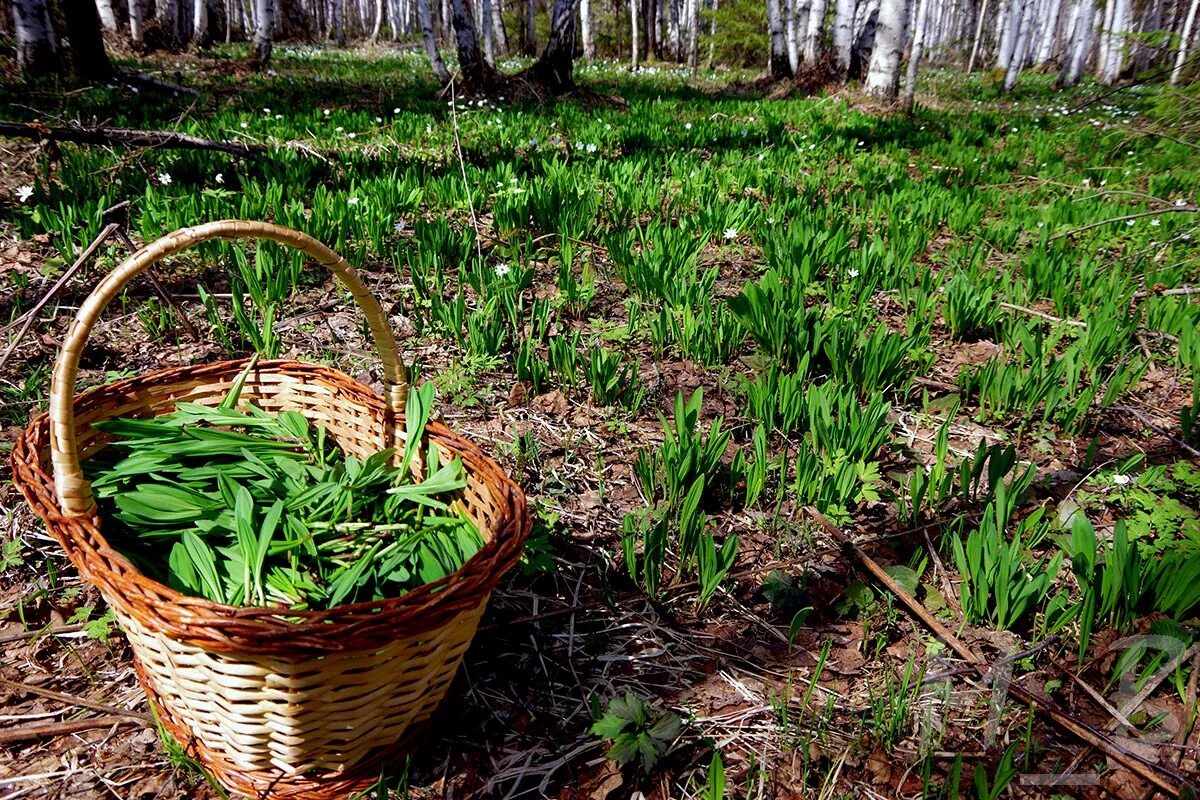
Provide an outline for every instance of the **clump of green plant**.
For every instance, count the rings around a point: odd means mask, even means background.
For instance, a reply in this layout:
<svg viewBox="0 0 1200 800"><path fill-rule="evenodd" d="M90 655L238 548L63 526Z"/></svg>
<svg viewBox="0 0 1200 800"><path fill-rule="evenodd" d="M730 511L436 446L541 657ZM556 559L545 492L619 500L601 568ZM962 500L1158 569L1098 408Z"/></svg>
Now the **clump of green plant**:
<svg viewBox="0 0 1200 800"><path fill-rule="evenodd" d="M394 597L454 572L482 546L479 529L453 501L467 483L460 460L440 466L436 452L419 453L434 394L430 383L410 391L406 417L406 444L398 465L392 466L393 450L385 450L362 459L341 452L322 429L292 410L271 414L245 402L246 412L235 408L248 371L244 372L217 408L181 402L173 413L151 419L115 419L95 425L116 440L84 465L106 520L110 542L147 574L181 592L232 605L284 605L296 609L326 609L345 603ZM413 469L424 461L424 481L413 482Z"/></svg>
<svg viewBox="0 0 1200 800"><path fill-rule="evenodd" d="M989 287L980 287L964 273L960 273L951 280L946 289L946 298L943 312L947 323L954 337L960 340L970 341L985 337L994 330L999 320L999 306L994 297L994 290Z"/></svg>
<svg viewBox="0 0 1200 800"><path fill-rule="evenodd" d="M623 697L614 697L609 701L606 712L594 723L590 731L610 744L607 757L623 766L636 762L646 774L651 772L658 761L671 745L678 739L683 729L683 720L676 714L649 703L628 690Z"/></svg>
<svg viewBox="0 0 1200 800"><path fill-rule="evenodd" d="M723 417L714 419L706 435L699 429L699 419L703 396L703 390L699 389L685 402L682 393L676 393L673 409L674 425L670 425L665 417L659 416L665 432L661 448L649 448L639 451L635 463L635 473L650 504L663 501L674 508L698 478L715 476L721 468L721 461L731 438L730 430L723 428Z"/></svg>

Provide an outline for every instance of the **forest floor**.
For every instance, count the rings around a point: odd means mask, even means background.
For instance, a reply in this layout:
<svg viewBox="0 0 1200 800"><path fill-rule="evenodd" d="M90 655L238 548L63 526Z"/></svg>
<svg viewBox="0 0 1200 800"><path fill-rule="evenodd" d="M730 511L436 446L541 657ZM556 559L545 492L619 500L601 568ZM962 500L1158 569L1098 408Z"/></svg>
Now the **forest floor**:
<svg viewBox="0 0 1200 800"><path fill-rule="evenodd" d="M1040 75L1005 97L984 77L931 72L914 117L877 114L849 93L765 98L715 73L693 82L673 67L580 66L587 99L511 107L503 99L440 98L415 54L280 47L270 74L242 75L228 54L141 62L140 68L201 89L198 98L117 85L65 92L0 85L5 118L166 130L268 145L268 155L0 142L0 346L15 348L0 370L0 448L45 407L50 369L74 308L128 249L110 239L18 337L18 322L100 230L100 211L128 199L135 245L187 225L223 218L267 219L306 231L346 255L382 301L406 354L438 388L438 409L449 426L485 448L524 486L535 518L524 562L502 582L426 745L381 784L402 797L950 797L1049 796L1142 798L1200 780L1196 703L1200 602L1200 431L1187 428L1197 407L1200 158L1200 94L1151 86L1054 92ZM0 489L0 799L212 797L217 791L154 730L125 638L8 481ZM260 352L329 364L378 389L380 373L355 305L325 274L264 248L243 259L231 248L182 256L155 270L170 302L139 282L106 312L84 355L80 384ZM592 726L630 692L651 721L679 717L679 738L647 744L658 763L618 765ZM680 563L673 544L660 570L645 566L645 540L656 522L699 526L736 559L722 578ZM700 389L698 435L674 409ZM699 472L683 460L712 444L717 463ZM679 500L697 479L704 491L698 510ZM198 329L192 340L172 304Z"/></svg>

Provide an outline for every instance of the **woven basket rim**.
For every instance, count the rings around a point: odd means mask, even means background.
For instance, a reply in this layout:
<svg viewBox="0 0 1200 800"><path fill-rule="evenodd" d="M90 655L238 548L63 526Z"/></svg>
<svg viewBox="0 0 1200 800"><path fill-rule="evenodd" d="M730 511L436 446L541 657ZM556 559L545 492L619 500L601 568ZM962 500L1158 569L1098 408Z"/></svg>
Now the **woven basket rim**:
<svg viewBox="0 0 1200 800"><path fill-rule="evenodd" d="M280 606L234 606L184 594L145 575L103 537L99 512L71 517L63 512L55 492L53 476L38 455L49 429L49 416L43 411L19 433L10 456L14 483L83 576L98 586L108 602L116 604L142 624L180 640L213 643L211 635L193 636L189 629L235 627L239 632L215 637L236 646L212 648L231 652L277 654L308 650L329 653L356 649L365 642L373 643L440 627L440 620L422 625L421 614L452 603L478 602L517 561L530 527L524 494L514 481L476 445L431 418L426 428L427 437L463 458L465 470L485 483L501 512L492 527L492 538L455 572L396 597L346 604L323 610L293 610ZM90 389L75 398L74 409L77 414L98 407L110 396L136 392L139 388L239 373L250 359L236 359L150 371ZM291 359L258 360L253 374L295 374L330 382L352 393L366 415L387 414L385 399L364 384L334 368ZM157 595L160 600L186 612L187 623L165 626L160 618L149 615L126 595L129 584Z"/></svg>

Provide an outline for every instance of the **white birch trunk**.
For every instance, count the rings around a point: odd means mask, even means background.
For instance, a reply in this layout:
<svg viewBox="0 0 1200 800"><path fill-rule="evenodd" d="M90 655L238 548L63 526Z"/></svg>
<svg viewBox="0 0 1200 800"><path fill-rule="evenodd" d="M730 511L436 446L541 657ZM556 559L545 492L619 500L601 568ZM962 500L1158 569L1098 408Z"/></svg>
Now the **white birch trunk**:
<svg viewBox="0 0 1200 800"><path fill-rule="evenodd" d="M833 47L839 76L844 78L849 69L851 48L853 39L853 26L855 11L855 0L835 0L835 15L833 31Z"/></svg>
<svg viewBox="0 0 1200 800"><path fill-rule="evenodd" d="M253 59L260 67L265 65L269 62L271 54L276 11L275 0L255 0L254 8L255 14L255 28L253 40Z"/></svg>
<svg viewBox="0 0 1200 800"><path fill-rule="evenodd" d="M1104 45L1105 54L1102 67L1098 75L1098 81L1104 85L1111 85L1117 81L1124 66L1125 37L1130 28L1131 6L1130 0L1112 0L1110 4L1112 8L1111 20L1107 40Z"/></svg>
<svg viewBox="0 0 1200 800"><path fill-rule="evenodd" d="M812 0L804 43L803 54L804 60L811 65L815 65L820 54L820 45L827 8L827 0Z"/></svg>
<svg viewBox="0 0 1200 800"><path fill-rule="evenodd" d="M793 74L788 53L785 19L785 7L784 0L766 0L766 6L769 42L768 74L775 79L786 78Z"/></svg>
<svg viewBox="0 0 1200 800"><path fill-rule="evenodd" d="M967 69L968 75L972 72L979 52L982 35L982 30L986 17L988 0L983 0L978 15L978 16L973 44L968 62Z"/></svg>
<svg viewBox="0 0 1200 800"><path fill-rule="evenodd" d="M1058 28L1058 21L1061 11L1061 0L1050 0L1045 17L1045 25L1034 61L1039 65L1047 63L1053 56L1056 36Z"/></svg>
<svg viewBox="0 0 1200 800"><path fill-rule="evenodd" d="M1005 74L1004 85L1004 91L1011 91L1015 86L1020 72L1025 62L1032 32L1034 0L1024 0L1021 4L1020 20L1015 34L1014 45L1014 51Z"/></svg>
<svg viewBox="0 0 1200 800"><path fill-rule="evenodd" d="M908 0L882 0L877 21L875 44L872 52L864 88L869 95L884 102L894 102L898 94L900 70L906 35L905 27L908 19Z"/></svg>
<svg viewBox="0 0 1200 800"><path fill-rule="evenodd" d="M715 59L715 50L717 27L717 13L719 6L719 0L712 0L712 16L710 20L710 27L709 32L710 38L707 62L707 69L712 70ZM793 75L795 71L793 68Z"/></svg>
<svg viewBox="0 0 1200 800"><path fill-rule="evenodd" d="M96 0L96 4L101 23L105 31L111 32L116 30L118 26L115 12L112 4L112 0Z"/></svg>
<svg viewBox="0 0 1200 800"><path fill-rule="evenodd" d="M580 7L580 12L583 52L585 58L589 60L595 60L595 46L592 25L591 0L581 0Z"/></svg>
<svg viewBox="0 0 1200 800"><path fill-rule="evenodd" d="M914 107L919 64L923 47L928 14L928 8L930 0L918 0L917 9L912 36L912 44L906 74L905 87L902 106L906 113L911 114Z"/></svg>
<svg viewBox="0 0 1200 800"><path fill-rule="evenodd" d="M638 18L638 0L629 0L631 39L631 68L634 72L638 69L639 63Z"/></svg>
<svg viewBox="0 0 1200 800"><path fill-rule="evenodd" d="M799 68L800 43L797 23L798 11L798 3L803 0L784 0L783 7L785 33L789 63L794 75Z"/></svg>
<svg viewBox="0 0 1200 800"><path fill-rule="evenodd" d="M1019 28L1021 14L1022 0L1006 0L1000 4L997 20L997 29L1000 37L995 68L1007 72L1008 67L1015 49L1017 29Z"/></svg>
<svg viewBox="0 0 1200 800"><path fill-rule="evenodd" d="M196 47L203 46L207 41L209 33L209 18L207 0L192 0L193 4L193 23L192 38Z"/></svg>
<svg viewBox="0 0 1200 800"><path fill-rule="evenodd" d="M1087 56L1091 47L1095 13L1095 0L1080 0L1078 13L1075 24L1071 32L1066 55L1056 83L1060 86L1074 86L1082 75Z"/></svg>
<svg viewBox="0 0 1200 800"><path fill-rule="evenodd" d="M1171 85L1178 84L1182 76L1184 67L1188 56L1189 44L1195 28L1200 0L1191 0L1180 38L1180 46L1170 78Z"/></svg>

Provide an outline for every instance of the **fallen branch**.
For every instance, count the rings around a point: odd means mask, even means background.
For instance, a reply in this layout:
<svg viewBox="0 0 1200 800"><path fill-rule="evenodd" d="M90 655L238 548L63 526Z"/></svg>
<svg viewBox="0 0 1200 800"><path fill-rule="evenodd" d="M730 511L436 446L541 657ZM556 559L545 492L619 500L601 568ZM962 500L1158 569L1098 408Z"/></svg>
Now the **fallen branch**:
<svg viewBox="0 0 1200 800"><path fill-rule="evenodd" d="M106 716L93 718L32 725L0 730L0 745L8 745L29 740L49 738L83 731L114 727L122 725L149 725L146 722L126 716Z"/></svg>
<svg viewBox="0 0 1200 800"><path fill-rule="evenodd" d="M1113 760L1172 797L1179 797L1184 787L1191 788L1188 779L1174 770L1154 763L1145 758L1122 747L1103 732L1051 705L1043 698L1037 697L1014 682L1006 690L1016 699L1029 706L1059 727L1099 750ZM823 515L814 508L807 508L808 512L830 535L834 540L852 553L864 568L907 606L909 610L984 678L989 672L988 664L939 621L902 586L896 581L855 542L847 537Z"/></svg>
<svg viewBox="0 0 1200 800"><path fill-rule="evenodd" d="M1087 231L1105 225L1168 213L1195 213L1200 212L1200 206L1186 204L1166 207L1154 210L1139 212L1091 223L1084 226L1059 233L1049 237L1048 241L1053 241Z"/></svg>
<svg viewBox="0 0 1200 800"><path fill-rule="evenodd" d="M0 687L5 687L18 691L41 696L74 706L102 712L114 716L122 716L141 721L149 724L152 720L148 714L105 704L93 702L87 699L34 686L27 684L0 678Z"/></svg>
<svg viewBox="0 0 1200 800"><path fill-rule="evenodd" d="M5 365L36 319L38 314L82 267L91 257L101 244L121 227L117 222L109 222L72 265L52 286L33 308L25 314L23 323L12 341L0 357L0 369Z"/></svg>
<svg viewBox="0 0 1200 800"><path fill-rule="evenodd" d="M249 157L265 153L269 149L264 145L206 139L176 132L96 127L52 127L40 122L27 123L0 121L0 137L31 139L35 141L62 141L83 144L170 149L192 149L218 151L240 156Z"/></svg>

